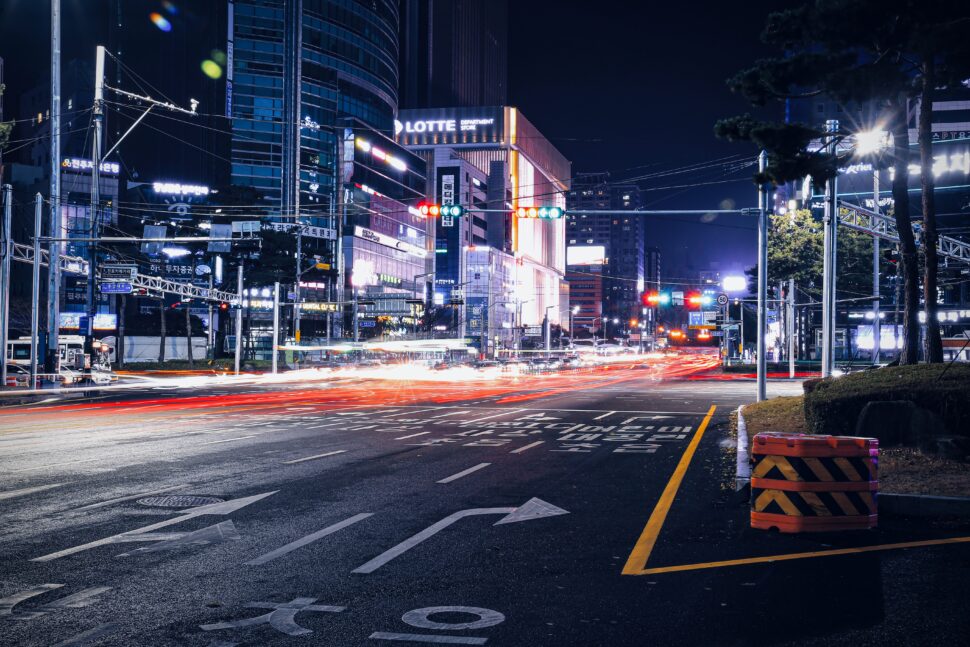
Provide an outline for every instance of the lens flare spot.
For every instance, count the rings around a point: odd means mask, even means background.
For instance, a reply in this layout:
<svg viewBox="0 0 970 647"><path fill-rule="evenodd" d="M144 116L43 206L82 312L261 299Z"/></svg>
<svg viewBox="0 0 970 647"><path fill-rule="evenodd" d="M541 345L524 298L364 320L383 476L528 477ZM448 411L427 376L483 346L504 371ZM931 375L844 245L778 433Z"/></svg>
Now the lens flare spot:
<svg viewBox="0 0 970 647"><path fill-rule="evenodd" d="M215 49L210 52L210 58L221 66L225 66L227 62L227 57L226 53L217 49Z"/></svg>
<svg viewBox="0 0 970 647"><path fill-rule="evenodd" d="M213 80L221 78L223 73L223 69L219 64L212 60L206 59L201 64L201 68L204 74Z"/></svg>
<svg viewBox="0 0 970 647"><path fill-rule="evenodd" d="M170 22L163 16L156 12L154 12L149 15L150 20L154 23L157 28L164 32L169 32L172 30L172 26Z"/></svg>
<svg viewBox="0 0 970 647"><path fill-rule="evenodd" d="M172 15L176 15L178 12L178 8L171 2L167 0L163 0L162 5L165 10Z"/></svg>

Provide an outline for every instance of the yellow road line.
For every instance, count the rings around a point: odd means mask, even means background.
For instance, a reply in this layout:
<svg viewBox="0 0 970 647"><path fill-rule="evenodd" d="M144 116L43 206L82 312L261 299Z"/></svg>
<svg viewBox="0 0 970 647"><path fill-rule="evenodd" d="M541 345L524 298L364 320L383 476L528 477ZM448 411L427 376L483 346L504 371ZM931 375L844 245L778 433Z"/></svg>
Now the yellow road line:
<svg viewBox="0 0 970 647"><path fill-rule="evenodd" d="M970 543L970 537L957 537L944 539L917 541L849 548L787 554L711 562L645 569L631 574L641 575L688 571L723 567L784 561L808 558L858 554L870 552L963 543Z"/></svg>
<svg viewBox="0 0 970 647"><path fill-rule="evenodd" d="M644 529L636 543L622 571L623 575L637 575L642 574L679 488L695 452L716 409L716 404L711 406L685 451L666 486Z"/></svg>

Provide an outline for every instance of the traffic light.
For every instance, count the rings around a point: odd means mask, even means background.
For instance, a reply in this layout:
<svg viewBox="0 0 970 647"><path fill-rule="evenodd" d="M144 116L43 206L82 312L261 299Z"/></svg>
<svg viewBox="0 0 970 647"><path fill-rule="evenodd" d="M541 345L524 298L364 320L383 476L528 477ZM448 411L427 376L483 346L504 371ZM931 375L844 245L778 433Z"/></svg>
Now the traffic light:
<svg viewBox="0 0 970 647"><path fill-rule="evenodd" d="M560 219L565 214L562 208L551 206L531 206L529 207L520 207L515 211L515 215L520 218Z"/></svg>
<svg viewBox="0 0 970 647"><path fill-rule="evenodd" d="M671 296L669 292L662 292L654 291L642 294L642 301L643 305L653 307L670 305L671 300Z"/></svg>
<svg viewBox="0 0 970 647"><path fill-rule="evenodd" d="M225 312L229 310L229 304L225 302L221 302L218 306L218 310L221 312Z"/></svg>
<svg viewBox="0 0 970 647"><path fill-rule="evenodd" d="M421 203L418 207L419 212L426 217L459 217L465 214L465 209L460 205L441 205L426 203Z"/></svg>
<svg viewBox="0 0 970 647"><path fill-rule="evenodd" d="M713 302L713 297L708 294L703 294L694 292L687 295L687 303L689 307L698 308L711 305Z"/></svg>

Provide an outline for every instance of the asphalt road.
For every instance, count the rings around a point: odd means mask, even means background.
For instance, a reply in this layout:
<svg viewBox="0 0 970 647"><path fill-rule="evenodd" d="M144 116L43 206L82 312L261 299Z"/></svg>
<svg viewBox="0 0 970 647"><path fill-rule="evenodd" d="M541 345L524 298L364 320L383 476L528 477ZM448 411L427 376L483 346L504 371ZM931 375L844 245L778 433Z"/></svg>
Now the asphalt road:
<svg viewBox="0 0 970 647"><path fill-rule="evenodd" d="M692 380L640 368L618 368L540 379L347 380L330 384L224 385L144 390L0 409L0 643L7 645L544 645L880 645L965 644L970 636L970 545L962 542L826 556L826 550L970 536L968 524L885 519L878 531L795 538L748 529L745 500L734 492L734 449L725 424L729 411L752 398L753 382ZM782 382L770 386L773 394L797 392L800 385ZM800 553L811 555L772 563L758 558ZM670 509L657 527L655 509L666 500Z"/></svg>

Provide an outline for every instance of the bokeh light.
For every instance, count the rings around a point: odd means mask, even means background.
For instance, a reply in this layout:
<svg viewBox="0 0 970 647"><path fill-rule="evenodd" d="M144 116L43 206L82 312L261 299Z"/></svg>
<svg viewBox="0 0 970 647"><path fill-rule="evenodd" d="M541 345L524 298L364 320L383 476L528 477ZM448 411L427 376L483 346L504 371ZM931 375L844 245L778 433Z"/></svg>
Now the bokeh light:
<svg viewBox="0 0 970 647"><path fill-rule="evenodd" d="M172 15L176 15L178 12L178 8L171 2L167 0L163 0L162 4L163 8L167 11Z"/></svg>
<svg viewBox="0 0 970 647"><path fill-rule="evenodd" d="M201 64L201 68L204 74L213 80L221 78L223 73L223 69L219 64L212 60L206 59Z"/></svg>
<svg viewBox="0 0 970 647"><path fill-rule="evenodd" d="M221 66L225 66L227 62L227 57L226 53L218 49L213 49L210 53L210 58Z"/></svg>
<svg viewBox="0 0 970 647"><path fill-rule="evenodd" d="M154 12L149 15L150 20L154 23L157 28L164 32L169 32L172 30L172 26L170 22L163 16L156 12Z"/></svg>

